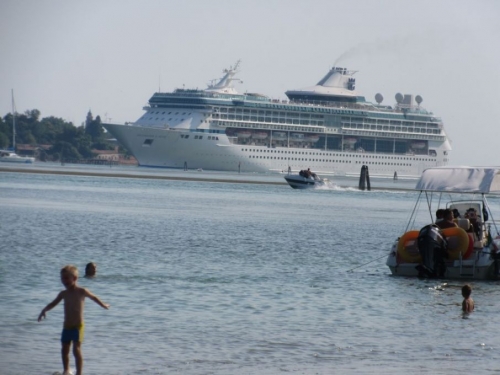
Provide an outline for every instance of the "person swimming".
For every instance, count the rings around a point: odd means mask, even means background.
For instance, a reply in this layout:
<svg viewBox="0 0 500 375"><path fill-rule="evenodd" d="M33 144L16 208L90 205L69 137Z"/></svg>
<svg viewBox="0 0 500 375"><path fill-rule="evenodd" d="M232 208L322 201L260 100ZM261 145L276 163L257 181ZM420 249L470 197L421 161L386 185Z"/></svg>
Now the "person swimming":
<svg viewBox="0 0 500 375"><path fill-rule="evenodd" d="M92 277L96 276L97 267L96 263L92 262L91 262L87 264L85 268L85 277Z"/></svg>

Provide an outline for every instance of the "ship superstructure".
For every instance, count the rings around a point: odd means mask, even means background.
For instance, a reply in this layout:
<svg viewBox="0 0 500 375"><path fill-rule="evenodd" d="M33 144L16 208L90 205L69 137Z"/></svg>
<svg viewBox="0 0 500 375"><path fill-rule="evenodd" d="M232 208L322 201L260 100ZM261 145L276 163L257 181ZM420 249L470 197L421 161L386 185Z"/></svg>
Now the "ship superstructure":
<svg viewBox="0 0 500 375"><path fill-rule="evenodd" d="M279 100L255 93L238 93L233 85L240 63L224 70L222 79L211 83L206 90L190 89L179 89L166 93L156 93L151 97L143 115L135 123L117 124L103 124L137 159L141 166L174 168L200 168L208 170L258 172L294 171L310 168L320 174L357 175L362 165L369 165L371 176L419 176L425 168L447 165L450 146L441 119L421 107L422 98L418 96L397 94L394 106L382 105L383 95L376 94L376 103L369 102L355 90L355 72L335 66L314 86L285 92L289 100Z"/></svg>

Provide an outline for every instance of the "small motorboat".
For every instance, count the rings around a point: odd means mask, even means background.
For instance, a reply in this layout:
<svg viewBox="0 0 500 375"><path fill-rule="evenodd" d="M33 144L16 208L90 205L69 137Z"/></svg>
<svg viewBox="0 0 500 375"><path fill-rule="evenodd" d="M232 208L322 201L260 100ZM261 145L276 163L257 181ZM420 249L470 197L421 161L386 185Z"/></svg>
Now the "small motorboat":
<svg viewBox="0 0 500 375"><path fill-rule="evenodd" d="M308 170L303 170L296 174L289 174L284 177L287 182L292 188L297 189L304 189L317 187L321 186L325 186L326 180L319 178L316 174L311 172Z"/></svg>
<svg viewBox="0 0 500 375"><path fill-rule="evenodd" d="M489 279L498 279L500 271L500 234L485 195L492 193L500 194L500 167L436 167L427 169L423 173L415 188L420 193L404 233L393 243L387 259L386 264L394 276L484 280ZM444 208L453 213L455 224L445 225L438 222L430 224L429 215L432 219L435 210L443 206L437 207L444 197L450 197ZM421 200L424 200L427 213L423 215L417 209ZM433 197L438 203L433 207Z"/></svg>

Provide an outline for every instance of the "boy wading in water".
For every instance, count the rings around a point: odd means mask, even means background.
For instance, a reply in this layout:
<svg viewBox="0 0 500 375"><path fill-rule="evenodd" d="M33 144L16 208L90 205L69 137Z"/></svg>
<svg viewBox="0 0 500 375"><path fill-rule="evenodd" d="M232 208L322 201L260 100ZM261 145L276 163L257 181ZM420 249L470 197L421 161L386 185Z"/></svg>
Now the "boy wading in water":
<svg viewBox="0 0 500 375"><path fill-rule="evenodd" d="M470 297L471 295L472 289L470 285L467 284L462 287L462 295L464 298L462 305L462 311L466 313L469 313L474 311L474 302L472 298Z"/></svg>
<svg viewBox="0 0 500 375"><path fill-rule="evenodd" d="M39 323L45 316L46 312L58 305L61 300L64 300L64 325L61 337L62 347L62 359L64 370L63 375L67 375L71 374L69 367L69 354L71 343L73 341L73 352L76 364L77 375L82 375L83 361L80 347L83 340L84 328L83 314L85 297L89 298L105 309L109 309L109 305L104 303L96 296L88 290L77 285L78 271L76 267L71 265L67 265L61 269L60 275L62 283L66 289L60 292L57 297L42 310L38 318Z"/></svg>

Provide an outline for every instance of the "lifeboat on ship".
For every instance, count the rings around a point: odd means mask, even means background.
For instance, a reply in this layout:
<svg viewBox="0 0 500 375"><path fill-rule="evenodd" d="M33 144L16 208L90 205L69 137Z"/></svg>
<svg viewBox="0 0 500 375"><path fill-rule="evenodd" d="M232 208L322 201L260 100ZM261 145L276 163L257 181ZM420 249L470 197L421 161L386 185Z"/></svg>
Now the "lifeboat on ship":
<svg viewBox="0 0 500 375"><path fill-rule="evenodd" d="M256 132L252 134L252 138L260 140L265 139L268 137L268 133L266 132Z"/></svg>
<svg viewBox="0 0 500 375"><path fill-rule="evenodd" d="M241 131L237 131L236 134L238 138L245 139L250 138L252 136L252 132L251 131L243 130L239 130Z"/></svg>
<svg viewBox="0 0 500 375"><path fill-rule="evenodd" d="M346 145L353 146L356 144L357 140L356 138L352 137L347 137L345 138L344 138L342 142Z"/></svg>
<svg viewBox="0 0 500 375"><path fill-rule="evenodd" d="M291 133L290 138L291 141L302 142L303 142L305 137L303 133Z"/></svg>
<svg viewBox="0 0 500 375"><path fill-rule="evenodd" d="M286 132L272 132L272 138L275 140L285 140L287 139L287 135Z"/></svg>
<svg viewBox="0 0 500 375"><path fill-rule="evenodd" d="M312 134L308 134L304 137L304 141L309 142L317 142L319 139L319 135Z"/></svg>

